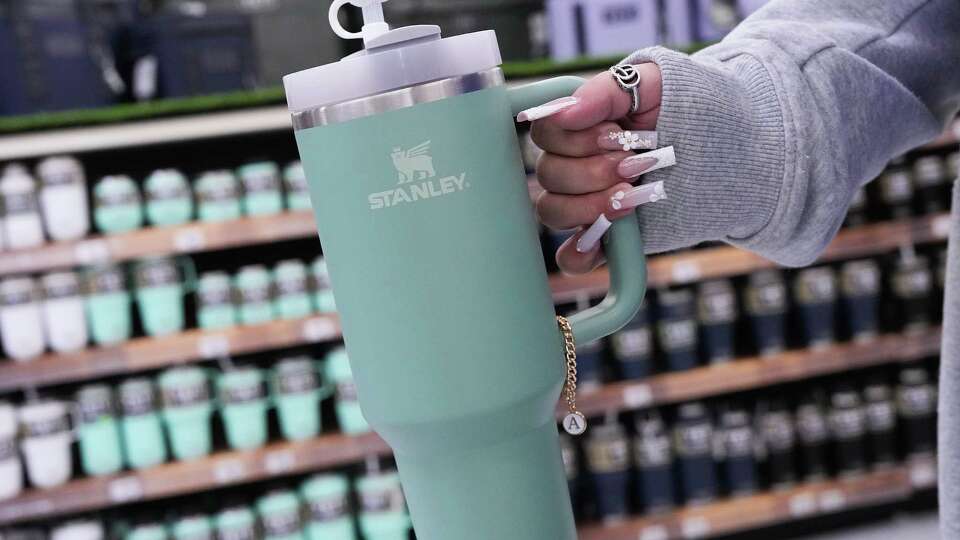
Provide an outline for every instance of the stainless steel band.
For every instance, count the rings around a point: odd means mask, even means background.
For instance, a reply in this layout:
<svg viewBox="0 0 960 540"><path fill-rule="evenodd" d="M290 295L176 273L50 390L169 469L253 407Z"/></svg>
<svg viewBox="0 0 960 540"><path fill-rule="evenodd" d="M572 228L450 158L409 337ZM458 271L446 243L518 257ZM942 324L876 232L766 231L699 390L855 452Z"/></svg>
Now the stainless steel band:
<svg viewBox="0 0 960 540"><path fill-rule="evenodd" d="M491 88L505 84L504 77L500 67L485 71L431 82L344 102L321 106L292 113L293 124L295 131L326 125L341 123L375 115Z"/></svg>

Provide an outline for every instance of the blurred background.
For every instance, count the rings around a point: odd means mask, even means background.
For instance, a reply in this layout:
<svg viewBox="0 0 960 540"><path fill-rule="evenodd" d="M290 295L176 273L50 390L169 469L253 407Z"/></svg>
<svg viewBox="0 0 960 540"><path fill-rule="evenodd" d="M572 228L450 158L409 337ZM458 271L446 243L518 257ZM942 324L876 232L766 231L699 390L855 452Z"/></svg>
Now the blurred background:
<svg viewBox="0 0 960 540"><path fill-rule="evenodd" d="M281 85L282 75L340 59L359 45L336 38L326 22L329 2L316 0L0 0L0 536L1 540L394 540L414 537L388 447L367 426L358 407L352 377ZM731 247L713 245L652 257L647 305L630 325L610 338L579 346L580 407L593 427L580 439L564 439L564 459L583 540L763 539L936 539L936 400L949 187L958 174L958 128L953 126L938 140L898 158L859 195L837 240L812 268L786 270ZM595 75L638 48L658 43L691 52L717 41L765 2L757 0L391 0L384 6L391 25L438 24L446 36L496 29L511 86L559 74ZM605 269L578 278L559 274L552 253L572 233L543 230L541 240L559 313L581 309L601 299L609 281ZM524 127L517 127L532 197L540 191L534 169L539 152ZM344 24L356 28L359 14L344 10Z"/></svg>

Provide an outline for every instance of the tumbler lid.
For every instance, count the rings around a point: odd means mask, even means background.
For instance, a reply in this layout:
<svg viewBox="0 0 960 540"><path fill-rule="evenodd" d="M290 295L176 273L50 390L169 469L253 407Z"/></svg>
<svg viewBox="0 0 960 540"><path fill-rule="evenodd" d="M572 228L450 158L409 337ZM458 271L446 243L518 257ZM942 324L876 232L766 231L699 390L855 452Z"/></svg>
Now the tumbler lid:
<svg viewBox="0 0 960 540"><path fill-rule="evenodd" d="M495 31L484 31L441 39L440 27L432 25L419 25L391 29L384 19L382 5L387 0L335 0L330 9L330 23L335 33L345 39L364 39L365 49L336 62L288 75L283 79L290 111L295 112L352 100L429 82L486 71L499 66L502 62ZM364 26L360 32L348 32L338 21L338 11L348 3L363 8Z"/></svg>
<svg viewBox="0 0 960 540"><path fill-rule="evenodd" d="M305 481L301 488L302 495L308 500L312 500L335 496L346 495L349 490L349 482L344 475L329 474L327 475L316 475Z"/></svg>

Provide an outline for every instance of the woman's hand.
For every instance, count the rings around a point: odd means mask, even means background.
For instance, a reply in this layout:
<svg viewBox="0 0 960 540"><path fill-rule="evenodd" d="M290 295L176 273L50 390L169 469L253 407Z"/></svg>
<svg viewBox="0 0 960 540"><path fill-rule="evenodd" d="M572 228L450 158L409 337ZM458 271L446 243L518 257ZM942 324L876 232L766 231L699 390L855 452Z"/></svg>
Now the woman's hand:
<svg viewBox="0 0 960 540"><path fill-rule="evenodd" d="M539 219L548 227L558 230L581 228L579 232L561 246L556 256L558 264L565 273L579 274L588 272L605 262L599 244L587 253L577 252L577 242L583 232L582 227L589 226L603 213L611 220L627 216L634 208L613 209L610 205L611 197L618 192L631 189L630 183L656 165L656 160L640 158L634 152L624 151L620 142L610 136L626 130L655 130L659 114L662 84L660 71L656 64L647 63L636 66L641 78L639 113L629 114L632 96L621 89L610 74L606 72L589 81L575 93L576 104L552 116L533 122L531 129L532 140L545 151L537 166L538 179L545 191L536 202Z"/></svg>

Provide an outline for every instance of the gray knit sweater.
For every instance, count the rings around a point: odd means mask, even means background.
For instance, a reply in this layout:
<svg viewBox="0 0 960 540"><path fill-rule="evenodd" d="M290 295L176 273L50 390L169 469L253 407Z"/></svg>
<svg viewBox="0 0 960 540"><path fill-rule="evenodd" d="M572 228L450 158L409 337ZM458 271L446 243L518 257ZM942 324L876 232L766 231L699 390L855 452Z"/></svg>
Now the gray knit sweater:
<svg viewBox="0 0 960 540"><path fill-rule="evenodd" d="M934 138L960 107L960 0L774 0L749 18L720 43L690 57L661 48L643 49L627 59L632 62L655 61L663 72L663 97L658 126L661 144L675 146L679 165L647 176L650 181L665 180L670 200L640 210L644 236L650 251L660 252L711 240L723 240L789 266L811 264L837 232L857 188L878 175L890 159ZM960 290L960 245L955 241L951 247L940 396L940 465L942 526L946 540L960 539Z"/></svg>

